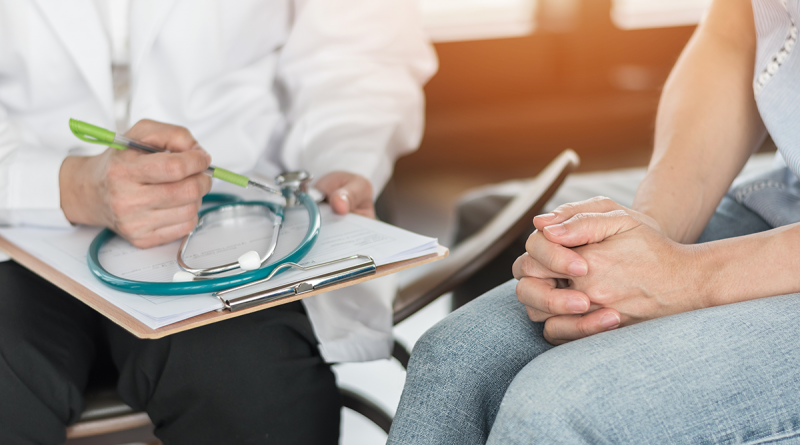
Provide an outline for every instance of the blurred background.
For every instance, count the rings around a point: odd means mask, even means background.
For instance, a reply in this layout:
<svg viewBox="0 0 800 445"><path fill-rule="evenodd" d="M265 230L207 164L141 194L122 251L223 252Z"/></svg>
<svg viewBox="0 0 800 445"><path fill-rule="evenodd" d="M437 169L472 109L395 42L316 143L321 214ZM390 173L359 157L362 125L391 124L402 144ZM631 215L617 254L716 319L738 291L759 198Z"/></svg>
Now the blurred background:
<svg viewBox="0 0 800 445"><path fill-rule="evenodd" d="M455 223L455 203L466 191L482 185L535 175L561 151L570 147L581 156L580 173L646 166L651 153L655 117L661 89L679 55L708 6L711 0L421 0L426 29L433 41L440 60L440 70L427 86L427 126L420 150L398 161L387 195L393 224L439 239L444 246L451 242ZM393 360L359 364L343 364L336 367L340 385L364 393L394 414L406 376L401 366ZM450 311L449 296L444 296L395 328L398 340L410 349L422 333ZM343 445L384 443L387 435L358 415L344 410ZM587 175L584 182L591 184L595 176Z"/></svg>
<svg viewBox="0 0 800 445"><path fill-rule="evenodd" d="M464 190L486 183L532 176L565 148L572 148L582 157L581 172L646 165L651 152L653 128L660 90L710 0L422 0L425 24L440 59L440 70L425 88L427 99L427 128L419 151L398 161L395 176L398 210L408 208L408 199L431 217L397 211L399 225L425 233L429 224L450 224L446 210Z"/></svg>

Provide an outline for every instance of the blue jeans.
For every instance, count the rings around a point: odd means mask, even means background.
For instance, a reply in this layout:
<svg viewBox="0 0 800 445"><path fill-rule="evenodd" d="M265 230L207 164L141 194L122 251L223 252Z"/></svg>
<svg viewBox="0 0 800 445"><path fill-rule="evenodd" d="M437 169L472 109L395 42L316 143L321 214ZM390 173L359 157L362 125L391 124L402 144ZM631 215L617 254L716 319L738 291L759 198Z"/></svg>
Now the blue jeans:
<svg viewBox="0 0 800 445"><path fill-rule="evenodd" d="M531 322L516 297L514 279L456 311L426 333L414 347L407 379L388 444L488 444L629 443L637 444L702 443L800 443L800 295L779 296L674 315L619 329L554 348L541 337L543 324ZM769 223L731 198L725 198L700 239L703 242L771 229Z"/></svg>

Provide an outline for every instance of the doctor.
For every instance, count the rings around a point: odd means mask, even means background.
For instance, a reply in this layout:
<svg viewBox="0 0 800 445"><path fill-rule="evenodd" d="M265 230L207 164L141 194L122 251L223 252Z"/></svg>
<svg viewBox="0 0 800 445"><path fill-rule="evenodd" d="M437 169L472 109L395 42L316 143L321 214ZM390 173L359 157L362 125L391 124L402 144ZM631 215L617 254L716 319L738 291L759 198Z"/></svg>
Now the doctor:
<svg viewBox="0 0 800 445"><path fill-rule="evenodd" d="M374 216L372 202L391 174L395 158L416 148L424 125L422 85L436 70L436 59L422 32L415 2L403 0L239 0L235 2L184 0L135 1L119 0L0 0L0 224L58 227L85 224L108 226L140 248L178 240L194 227L199 201L213 184L201 173L211 162L228 169L271 177L283 170L308 169L337 212ZM340 404L329 362L369 360L390 356L392 283L380 282L342 290L153 341L139 340L13 261L0 264L0 444L63 442L65 426L77 421L83 407L82 393L97 362L110 355L119 373L118 392L130 406L147 411L163 443L338 443ZM72 117L110 128L174 152L153 155L99 148L76 141L66 123Z"/></svg>

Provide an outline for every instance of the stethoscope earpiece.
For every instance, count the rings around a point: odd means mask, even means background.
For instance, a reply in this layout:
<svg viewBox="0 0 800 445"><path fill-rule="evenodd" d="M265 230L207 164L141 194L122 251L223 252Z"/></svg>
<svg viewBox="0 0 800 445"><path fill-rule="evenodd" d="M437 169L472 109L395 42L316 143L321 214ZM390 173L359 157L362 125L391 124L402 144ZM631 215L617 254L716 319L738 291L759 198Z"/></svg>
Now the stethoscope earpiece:
<svg viewBox="0 0 800 445"><path fill-rule="evenodd" d="M255 270L261 267L261 258L257 251L249 251L239 257L238 260L239 268L246 271Z"/></svg>
<svg viewBox="0 0 800 445"><path fill-rule="evenodd" d="M185 271L177 271L173 276L173 282L189 282L194 281L195 277L195 275Z"/></svg>

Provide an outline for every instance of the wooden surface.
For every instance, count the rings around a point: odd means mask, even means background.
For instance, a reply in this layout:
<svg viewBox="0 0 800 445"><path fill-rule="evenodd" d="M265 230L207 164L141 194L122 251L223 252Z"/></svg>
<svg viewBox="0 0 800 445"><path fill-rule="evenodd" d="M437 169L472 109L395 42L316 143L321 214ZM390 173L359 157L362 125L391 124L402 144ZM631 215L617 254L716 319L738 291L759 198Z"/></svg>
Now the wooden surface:
<svg viewBox="0 0 800 445"><path fill-rule="evenodd" d="M650 158L656 109L664 81L694 30L693 26L630 30L619 30L611 21L612 0L575 0L575 16L567 23L559 22L541 7L560 1L538 1L537 28L531 35L515 38L436 43L435 47L440 61L440 69L425 88L427 109L425 134L420 150L398 161L395 177L402 181L425 174L440 175L451 171L486 177L484 183L532 176L565 148L573 148L582 157L580 172L646 165Z"/></svg>
<svg viewBox="0 0 800 445"><path fill-rule="evenodd" d="M68 439L74 439L112 433L151 425L152 423L148 415L144 412L139 412L118 416L86 422L80 422L67 428L66 433Z"/></svg>
<svg viewBox="0 0 800 445"><path fill-rule="evenodd" d="M0 249L6 253L19 263L85 303L139 338L155 339L194 328L302 299L388 275L445 258L449 252L447 248L440 246L436 253L421 257L378 267L376 274L343 283L337 285L240 310L235 312L223 311L214 311L203 314L156 329L152 329L105 299L81 285L69 277L0 236Z"/></svg>

